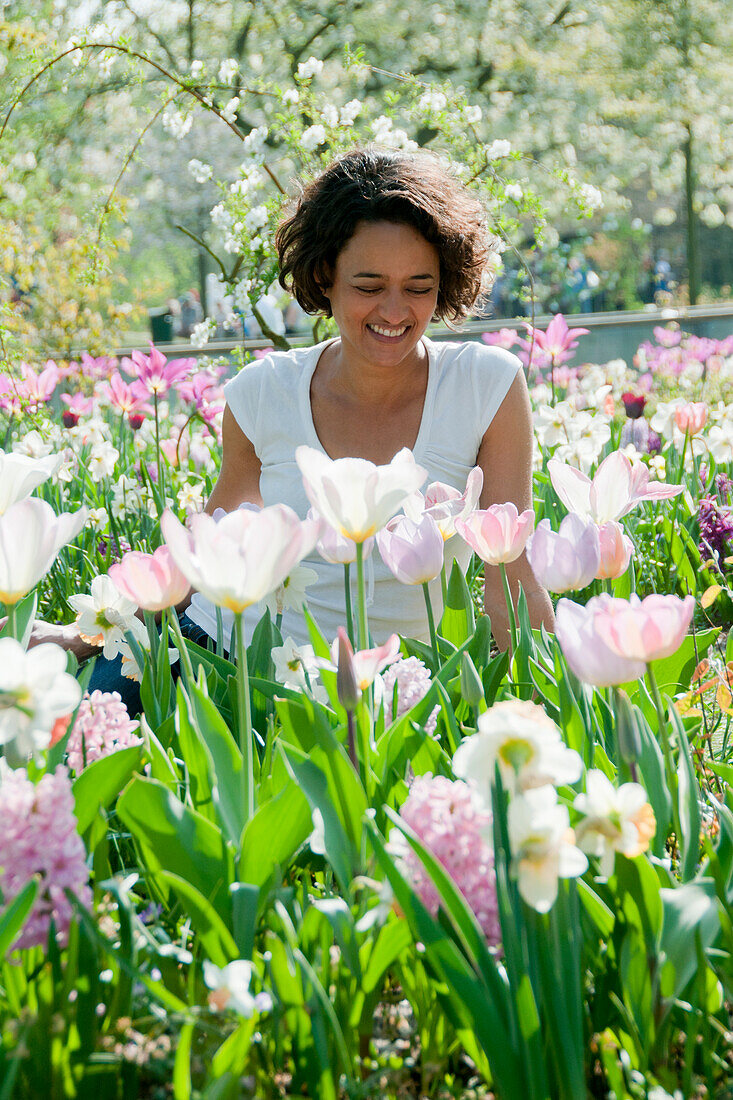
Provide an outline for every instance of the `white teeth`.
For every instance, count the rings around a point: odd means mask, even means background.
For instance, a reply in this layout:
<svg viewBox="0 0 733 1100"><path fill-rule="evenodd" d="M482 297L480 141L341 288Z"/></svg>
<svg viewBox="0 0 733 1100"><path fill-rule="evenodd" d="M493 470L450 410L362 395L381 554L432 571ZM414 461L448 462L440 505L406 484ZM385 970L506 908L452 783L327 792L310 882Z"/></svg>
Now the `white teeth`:
<svg viewBox="0 0 733 1100"><path fill-rule="evenodd" d="M385 328L375 325L368 325L370 329L378 334L388 337L397 337L402 335L406 330L407 326L403 326L398 329L391 329Z"/></svg>

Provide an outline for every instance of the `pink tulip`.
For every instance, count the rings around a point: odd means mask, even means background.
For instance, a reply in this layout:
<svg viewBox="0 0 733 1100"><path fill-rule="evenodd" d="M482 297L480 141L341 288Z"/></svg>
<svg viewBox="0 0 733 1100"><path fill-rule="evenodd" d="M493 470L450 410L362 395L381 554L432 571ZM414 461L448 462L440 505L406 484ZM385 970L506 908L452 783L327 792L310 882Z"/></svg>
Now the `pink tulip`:
<svg viewBox="0 0 733 1100"><path fill-rule="evenodd" d="M476 510L464 519L455 520L456 531L481 558L489 565L497 565L514 561L521 555L534 526L534 512L529 508L520 514L512 501L502 504L491 505L487 510Z"/></svg>
<svg viewBox="0 0 733 1100"><path fill-rule="evenodd" d="M615 450L603 460L592 480L579 470L556 459L550 459L547 467L554 490L568 510L590 518L599 525L611 520L618 520L628 513L642 500L661 500L676 496L683 491L683 486L649 481L649 470L642 462L632 466L627 456Z"/></svg>
<svg viewBox="0 0 733 1100"><path fill-rule="evenodd" d="M612 598L595 614L594 629L606 645L617 654L648 663L671 655L680 647L687 631L694 611L695 601L691 595L682 599L673 595L652 594L642 601L634 595L628 600Z"/></svg>
<svg viewBox="0 0 733 1100"><path fill-rule="evenodd" d="M704 402L691 402L678 407L675 412L675 423L679 430L692 436L703 430L708 418L708 405Z"/></svg>
<svg viewBox="0 0 733 1100"><path fill-rule="evenodd" d="M491 346L497 346L506 350L510 350L521 339L515 330L507 328L502 328L497 332L483 333L481 338L483 342Z"/></svg>
<svg viewBox="0 0 733 1100"><path fill-rule="evenodd" d="M542 586L553 592L560 593L584 588L596 577L600 562L600 545L598 528L591 522L571 513L563 519L558 532L553 531L547 519L542 520L529 540L527 546L527 557L535 577Z"/></svg>
<svg viewBox="0 0 733 1100"><path fill-rule="evenodd" d="M152 412L151 407L145 402L145 398L137 395L130 384L124 381L119 372L115 371L110 377L108 382L103 382L100 387L101 392L106 396L112 406L116 408L121 412L130 414L143 411Z"/></svg>
<svg viewBox="0 0 733 1100"><path fill-rule="evenodd" d="M125 554L120 562L110 566L109 575L118 590L140 608L154 612L175 606L188 594L190 587L189 581L175 564L168 546L159 546L152 555L134 550Z"/></svg>
<svg viewBox="0 0 733 1100"><path fill-rule="evenodd" d="M538 358L541 366L549 366L556 367L566 362L572 358L578 342L578 337L584 334L588 334L589 330L580 327L572 329L569 328L562 314L558 313L553 318L545 331L533 328L529 323L523 322L528 333L528 339L519 341L528 354L539 354Z"/></svg>
<svg viewBox="0 0 733 1100"><path fill-rule="evenodd" d="M404 508L405 514L417 523L424 514L429 513L437 523L445 542L455 534L455 519L465 519L477 506L483 485L483 470L476 465L468 474L465 490L461 493L458 489L441 482L433 482L427 488L424 495L419 490L415 492L405 501Z"/></svg>
<svg viewBox="0 0 733 1100"><path fill-rule="evenodd" d="M443 564L444 541L439 526L430 514L426 511L417 523L405 516L394 517L377 535L377 543L383 560L395 577L404 584L424 584L439 575Z"/></svg>
<svg viewBox="0 0 733 1100"><path fill-rule="evenodd" d="M599 569L596 575L597 579L614 579L620 576L625 572L629 565L633 551L633 544L630 538L623 532L623 528L618 522L611 520L602 525L598 528L600 543L600 562Z"/></svg>
<svg viewBox="0 0 733 1100"><path fill-rule="evenodd" d="M19 395L32 405L48 402L53 394L59 380L59 370L54 360L48 360L43 371L38 373L25 363L21 364L21 371L23 375L23 381L18 388Z"/></svg>
<svg viewBox="0 0 733 1100"><path fill-rule="evenodd" d="M372 684L377 674L396 659L400 649L400 640L397 634L391 635L383 645L367 650L358 650L354 652L345 631L341 628L331 648L332 664L324 664L324 667L329 667L338 674L340 663L342 684L347 677L349 682L354 681L359 691L363 692ZM350 661L351 668L347 672L344 665Z"/></svg>
<svg viewBox="0 0 733 1100"><path fill-rule="evenodd" d="M568 665L574 674L584 682L600 687L606 687L632 681L644 675L645 667L644 661L620 654L605 643L595 627L595 618L613 598L606 594L593 598L584 606L563 598L558 602L555 615L555 633Z"/></svg>
<svg viewBox="0 0 733 1100"><path fill-rule="evenodd" d="M142 399L149 395L165 396L170 388L189 375L196 365L195 358L176 359L170 361L151 343L149 356L135 349L130 359L123 359L124 369L136 379L132 385L133 392Z"/></svg>

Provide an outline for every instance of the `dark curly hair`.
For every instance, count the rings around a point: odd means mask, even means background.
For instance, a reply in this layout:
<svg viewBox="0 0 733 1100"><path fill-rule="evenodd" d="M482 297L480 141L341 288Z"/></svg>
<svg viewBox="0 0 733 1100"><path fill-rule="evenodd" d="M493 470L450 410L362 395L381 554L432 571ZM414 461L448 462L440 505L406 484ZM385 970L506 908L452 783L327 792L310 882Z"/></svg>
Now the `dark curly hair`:
<svg viewBox="0 0 733 1100"><path fill-rule="evenodd" d="M278 226L275 239L279 260L281 286L293 294L306 313L331 315L330 304L322 289L331 285L337 257L354 233L358 223L384 221L412 226L438 251L440 273L436 317L450 322L465 319L483 288L482 280L490 250L491 239L482 205L432 154L383 151L369 147L343 154L303 188L293 213Z"/></svg>

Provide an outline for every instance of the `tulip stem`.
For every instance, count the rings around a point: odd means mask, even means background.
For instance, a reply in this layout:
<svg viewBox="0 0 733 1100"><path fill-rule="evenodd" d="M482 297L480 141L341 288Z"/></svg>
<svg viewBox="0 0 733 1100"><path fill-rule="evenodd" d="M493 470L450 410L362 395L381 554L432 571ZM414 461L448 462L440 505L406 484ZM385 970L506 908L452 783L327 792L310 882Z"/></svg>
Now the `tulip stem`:
<svg viewBox="0 0 733 1100"><path fill-rule="evenodd" d="M364 574L363 543L356 543L356 550L357 582L358 599L359 627L359 636L358 649L365 650L369 648L369 641Z"/></svg>
<svg viewBox="0 0 733 1100"><path fill-rule="evenodd" d="M194 677L192 665L185 641L181 631L178 616L174 607L168 610L168 618L169 624L177 644L180 665L184 672L184 679L186 684L194 682Z"/></svg>
<svg viewBox="0 0 733 1100"><path fill-rule="evenodd" d="M444 559L440 574L441 582L441 589L443 605L443 611L447 607L448 599L448 584L446 572L446 564Z"/></svg>
<svg viewBox="0 0 733 1100"><path fill-rule="evenodd" d="M517 646L517 628L515 611L505 564L506 563L502 562L499 564L509 620L512 655L516 654Z"/></svg>
<svg viewBox="0 0 733 1100"><path fill-rule="evenodd" d="M427 613L431 643L436 675L439 670L440 662L432 605L428 582L423 582L422 587L424 595Z"/></svg>
<svg viewBox="0 0 733 1100"><path fill-rule="evenodd" d="M344 563L344 577L345 607L347 632L352 648L355 644L351 582L350 571L351 563Z"/></svg>
<svg viewBox="0 0 733 1100"><path fill-rule="evenodd" d="M245 815L245 821L249 823L254 813L254 782L253 749L248 672L243 612L234 615L237 652L237 680L239 745L243 760L242 779L242 792Z"/></svg>
<svg viewBox="0 0 733 1100"><path fill-rule="evenodd" d="M667 726L667 720L663 703L651 663L647 667L647 675L657 715L663 751L667 784L671 795L673 823L678 849L682 842L682 835L677 792L677 784Z"/></svg>

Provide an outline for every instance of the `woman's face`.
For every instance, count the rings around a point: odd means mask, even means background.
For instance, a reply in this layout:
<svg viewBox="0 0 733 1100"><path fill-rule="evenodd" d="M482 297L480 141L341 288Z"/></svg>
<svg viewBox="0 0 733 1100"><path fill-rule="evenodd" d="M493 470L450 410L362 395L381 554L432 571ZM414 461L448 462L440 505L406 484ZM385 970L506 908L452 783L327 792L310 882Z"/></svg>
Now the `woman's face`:
<svg viewBox="0 0 733 1100"><path fill-rule="evenodd" d="M324 290L341 335L342 352L352 358L378 365L396 365L411 358L435 311L439 286L439 260L437 250L416 230L408 225L388 222L361 222L337 258L332 285Z"/></svg>

